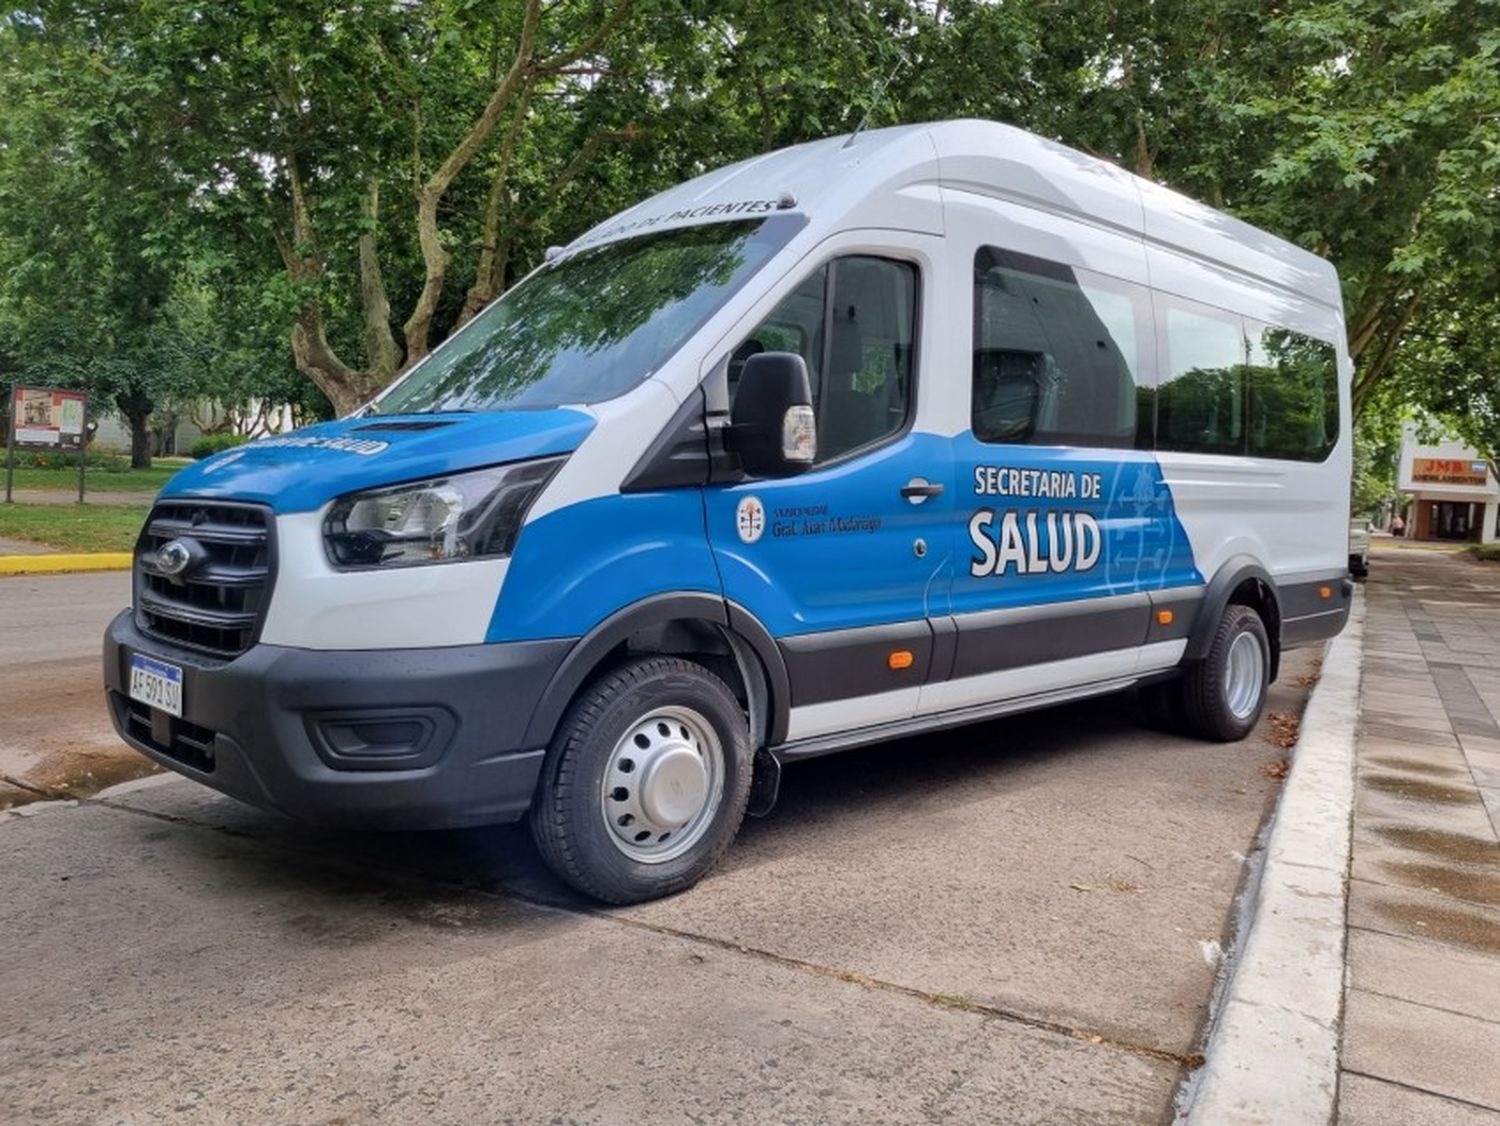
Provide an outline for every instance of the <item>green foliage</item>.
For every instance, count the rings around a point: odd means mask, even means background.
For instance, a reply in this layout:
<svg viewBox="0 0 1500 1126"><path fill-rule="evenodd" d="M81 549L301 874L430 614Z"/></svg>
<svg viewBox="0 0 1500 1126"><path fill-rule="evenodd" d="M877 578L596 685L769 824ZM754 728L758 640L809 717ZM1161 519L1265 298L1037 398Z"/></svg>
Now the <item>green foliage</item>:
<svg viewBox="0 0 1500 1126"><path fill-rule="evenodd" d="M35 469L76 472L78 465L78 454L70 452L60 452L17 448L12 455L17 469ZM87 454L87 472L92 473L100 472L113 473L128 471L130 467L127 459L110 450L90 449Z"/></svg>
<svg viewBox="0 0 1500 1126"><path fill-rule="evenodd" d="M1480 561L1500 563L1500 544L1471 544L1464 549Z"/></svg>
<svg viewBox="0 0 1500 1126"><path fill-rule="evenodd" d="M1353 472L1351 500L1351 513L1374 518L1381 514L1382 506L1396 497L1402 426L1407 416L1404 410L1388 401L1388 394L1383 401L1376 402L1358 418L1354 429Z"/></svg>
<svg viewBox="0 0 1500 1126"><path fill-rule="evenodd" d="M201 460L223 451L245 443L248 439L246 435L225 432L202 435L191 444L190 455L194 460Z"/></svg>
<svg viewBox="0 0 1500 1126"><path fill-rule="evenodd" d="M1342 273L1360 412L1426 406L1489 452L1500 448L1500 394L1493 375L1500 323L1500 0L1295 0L1267 7L1236 0L1053 0L1047 4L954 0L867 0L791 7L745 0L557 0L538 6L533 53L473 150L464 148L523 51L529 4L444 0L335 5L309 0L157 0L144 4L25 0L0 17L0 366L31 379L92 389L138 418L211 397L251 429L266 403L291 403L300 418L316 417L385 383L406 357L405 329L424 296L433 296L429 347L537 262L547 244L566 241L612 212L700 171L776 147L857 127L970 115L1009 121L1112 160L1327 255ZM417 197L450 170L426 254L419 237Z"/></svg>

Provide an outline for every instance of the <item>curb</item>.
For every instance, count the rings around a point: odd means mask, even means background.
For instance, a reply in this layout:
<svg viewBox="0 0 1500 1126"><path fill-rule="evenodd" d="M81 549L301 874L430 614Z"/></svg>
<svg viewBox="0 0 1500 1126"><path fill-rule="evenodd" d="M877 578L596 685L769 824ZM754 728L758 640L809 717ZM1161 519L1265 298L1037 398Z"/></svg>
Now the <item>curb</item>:
<svg viewBox="0 0 1500 1126"><path fill-rule="evenodd" d="M127 552L105 553L51 553L32 555L0 555L0 576L11 575L129 570L133 563L133 555Z"/></svg>
<svg viewBox="0 0 1500 1126"><path fill-rule="evenodd" d="M1364 598L1359 592L1345 631L1332 642L1325 656L1320 679L1305 710L1291 768L1270 827L1259 883L1249 898L1239 953L1208 1039L1205 1064L1193 1078L1178 1122L1224 1123L1328 1124L1335 1114L1345 961L1347 877L1351 845L1356 733L1363 652Z"/></svg>

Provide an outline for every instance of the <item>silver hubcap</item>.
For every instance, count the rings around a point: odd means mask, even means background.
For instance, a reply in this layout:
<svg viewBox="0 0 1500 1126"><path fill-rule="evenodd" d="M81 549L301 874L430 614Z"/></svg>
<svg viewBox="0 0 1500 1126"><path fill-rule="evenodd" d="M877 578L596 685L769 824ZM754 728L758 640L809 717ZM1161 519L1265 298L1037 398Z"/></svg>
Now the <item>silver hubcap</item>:
<svg viewBox="0 0 1500 1126"><path fill-rule="evenodd" d="M1225 680L1226 705L1235 718L1243 720L1252 715L1260 701L1265 679L1265 662L1261 644L1253 633L1246 631L1237 635L1229 647Z"/></svg>
<svg viewBox="0 0 1500 1126"><path fill-rule="evenodd" d="M710 722L690 708L666 707L655 710L632 725L612 750L602 781L601 809L613 843L631 860L658 864L684 854L706 834L722 798L725 771L722 745Z"/></svg>

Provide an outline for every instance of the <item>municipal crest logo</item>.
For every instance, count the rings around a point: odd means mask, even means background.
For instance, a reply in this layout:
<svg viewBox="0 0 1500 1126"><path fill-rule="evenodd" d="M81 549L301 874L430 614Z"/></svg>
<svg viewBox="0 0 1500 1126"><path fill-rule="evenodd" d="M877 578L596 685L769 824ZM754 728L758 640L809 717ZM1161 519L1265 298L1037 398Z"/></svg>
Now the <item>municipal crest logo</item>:
<svg viewBox="0 0 1500 1126"><path fill-rule="evenodd" d="M745 544L752 544L759 540L764 532L766 519L764 506L757 496L750 495L742 498L738 505L736 513L736 526L739 537Z"/></svg>

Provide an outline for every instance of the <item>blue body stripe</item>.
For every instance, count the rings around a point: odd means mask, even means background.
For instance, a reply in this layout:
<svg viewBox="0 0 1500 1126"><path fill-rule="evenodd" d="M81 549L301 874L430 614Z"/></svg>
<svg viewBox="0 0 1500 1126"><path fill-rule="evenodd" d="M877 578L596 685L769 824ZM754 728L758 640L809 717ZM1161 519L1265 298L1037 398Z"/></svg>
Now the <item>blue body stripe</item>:
<svg viewBox="0 0 1500 1126"><path fill-rule="evenodd" d="M490 642L581 636L613 613L654 595L682 590L721 594L748 610L776 637L1196 585L1203 583L1156 458L1147 452L985 445L972 438L911 433L863 457L792 478L594 498L548 514L524 528L486 635ZM1077 542L1051 542L1072 513L1086 513L1098 528L1098 553L1089 565L1025 571L1013 564L986 575L973 574L980 553L971 539L970 518L982 508L995 514L989 532L997 537L1006 511L1014 511L1032 561L1080 556ZM1072 482L1072 495L1001 495L976 489L976 466L1015 470L1032 482ZM915 506L900 496L901 487L917 475L946 484L943 493ZM762 527L743 534L738 517L748 497L760 508ZM913 548L918 538L928 546L921 556Z"/></svg>
<svg viewBox="0 0 1500 1126"><path fill-rule="evenodd" d="M656 594L683 591L720 593L722 588L705 532L701 491L693 487L666 491L610 495L579 502L539 518L523 527L485 639L494 642L581 636L614 612Z"/></svg>
<svg viewBox="0 0 1500 1126"><path fill-rule="evenodd" d="M592 416L579 410L555 409L356 418L323 423L236 447L184 469L168 482L162 497L199 496L262 502L279 514L312 511L345 493L575 450L596 424ZM403 429L411 425L432 427L428 429Z"/></svg>

